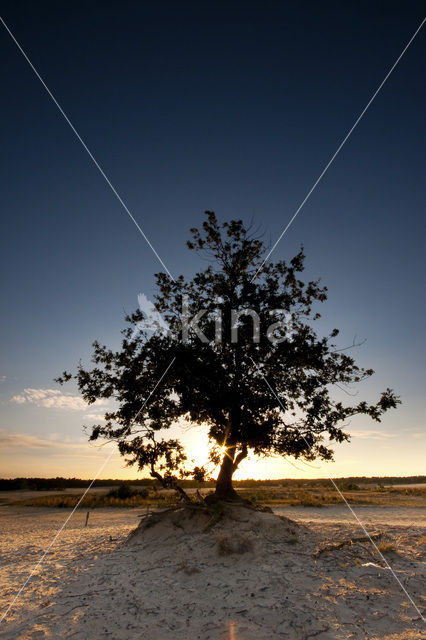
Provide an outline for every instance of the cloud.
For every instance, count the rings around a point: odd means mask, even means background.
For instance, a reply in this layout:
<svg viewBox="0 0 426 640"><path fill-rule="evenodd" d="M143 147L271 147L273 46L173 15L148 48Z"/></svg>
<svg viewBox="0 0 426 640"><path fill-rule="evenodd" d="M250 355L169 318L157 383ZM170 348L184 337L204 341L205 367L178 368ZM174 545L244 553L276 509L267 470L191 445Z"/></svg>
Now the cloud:
<svg viewBox="0 0 426 640"><path fill-rule="evenodd" d="M62 449L66 448L77 449L85 449L87 452L88 444L81 441L69 441L62 442L58 440L50 438L45 438L30 434L18 433L7 433L0 429L0 446L2 450L7 449L12 449L16 448L23 449Z"/></svg>
<svg viewBox="0 0 426 640"><path fill-rule="evenodd" d="M11 398L11 402L15 403L16 404L22 404L26 402L27 400L25 396L23 395L16 395Z"/></svg>
<svg viewBox="0 0 426 640"><path fill-rule="evenodd" d="M376 430L350 430L350 436L358 438L373 439L384 439L396 437L397 434L390 433Z"/></svg>
<svg viewBox="0 0 426 640"><path fill-rule="evenodd" d="M418 432L416 433L412 433L412 437L415 438L422 438L426 437L426 432Z"/></svg>
<svg viewBox="0 0 426 640"><path fill-rule="evenodd" d="M1 375L3 376L0 376L0 382L4 382L7 378L5 375Z"/></svg>
<svg viewBox="0 0 426 640"><path fill-rule="evenodd" d="M88 404L79 396L67 395L56 389L38 389L26 388L23 392L12 397L10 402L20 405L27 403L32 404L39 407L70 410L73 411L80 411L87 410ZM102 400L95 403L98 406L106 403L106 400Z"/></svg>
<svg viewBox="0 0 426 640"><path fill-rule="evenodd" d="M103 414L95 413L88 413L84 415L84 418L95 421L105 421L104 415Z"/></svg>

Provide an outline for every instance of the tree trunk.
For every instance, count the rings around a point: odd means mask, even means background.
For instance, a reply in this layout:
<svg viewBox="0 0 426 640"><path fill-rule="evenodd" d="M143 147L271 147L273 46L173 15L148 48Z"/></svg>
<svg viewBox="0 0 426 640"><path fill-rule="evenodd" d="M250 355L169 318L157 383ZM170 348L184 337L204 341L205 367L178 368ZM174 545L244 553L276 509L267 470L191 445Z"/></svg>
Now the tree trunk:
<svg viewBox="0 0 426 640"><path fill-rule="evenodd" d="M215 496L220 499L234 499L238 496L232 485L232 478L235 468L234 466L235 446L228 447L224 455L218 477L216 483Z"/></svg>

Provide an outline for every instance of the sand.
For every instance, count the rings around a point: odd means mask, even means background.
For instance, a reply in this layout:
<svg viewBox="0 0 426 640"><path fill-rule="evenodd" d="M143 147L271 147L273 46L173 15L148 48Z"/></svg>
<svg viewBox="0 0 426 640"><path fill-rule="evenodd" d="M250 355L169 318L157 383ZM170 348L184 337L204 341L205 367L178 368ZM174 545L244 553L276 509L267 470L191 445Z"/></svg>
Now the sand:
<svg viewBox="0 0 426 640"><path fill-rule="evenodd" d="M273 515L242 510L204 532L206 518L198 515L190 519L180 512L167 514L165 520L132 534L140 521L141 510L98 510L91 513L88 526L84 528L85 512L75 515L0 627L0 639L70 638L81 640L145 638L149 640L235 640L314 639L410 640L426 638L426 626L394 577L368 542L360 542L314 556L317 551L332 543L364 535L342 508L340 521L335 508L327 517L328 509L317 510L319 520L314 521L306 510L299 510L298 525ZM0 507L1 538L0 577L3 612L67 515L64 510ZM400 509L401 525L396 510L378 509L368 530L385 533L383 540L393 542L399 551L386 556L396 574L424 616L426 608L424 589L426 581L426 529L421 518L417 521L410 509ZM285 511L294 517L298 515L293 509Z"/></svg>

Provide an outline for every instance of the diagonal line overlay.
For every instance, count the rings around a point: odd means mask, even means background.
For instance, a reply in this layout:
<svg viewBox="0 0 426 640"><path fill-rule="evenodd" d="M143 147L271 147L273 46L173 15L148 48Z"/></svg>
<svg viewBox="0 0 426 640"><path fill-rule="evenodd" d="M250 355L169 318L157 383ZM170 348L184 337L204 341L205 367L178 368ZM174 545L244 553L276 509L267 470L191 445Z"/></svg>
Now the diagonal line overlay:
<svg viewBox="0 0 426 640"><path fill-rule="evenodd" d="M426 619L422 614L420 610L392 568L371 537L366 528L359 518L354 510L348 502L343 494L333 479L327 474L326 474L336 490L362 529L389 570L401 588L424 623L426 623ZM277 394L252 358L249 356L252 363L262 377L266 385L281 407L284 412L285 410L283 405ZM302 438L310 449L311 447L306 440L302 434Z"/></svg>
<svg viewBox="0 0 426 640"><path fill-rule="evenodd" d="M83 500L94 483L111 458L115 450L114 446L109 454L105 459L96 474L71 512L55 535L42 555L36 563L22 586L16 594L4 613L0 619L0 624L2 623L17 600L50 550ZM165 376L177 358L173 356L173 358L138 411L133 420L137 418L155 392Z"/></svg>
<svg viewBox="0 0 426 640"><path fill-rule="evenodd" d="M35 74L71 129L108 185L115 196L138 230L160 263L172 280L175 280L160 256L138 223L98 162L88 147L53 94L40 74L18 41L1 16L0 21Z"/></svg>
<svg viewBox="0 0 426 640"><path fill-rule="evenodd" d="M303 200L286 226L270 250L260 266L257 270L251 281L253 282L283 237L322 179L338 155L365 114L404 55L422 28L426 20L426 16L420 24L398 57L393 64L376 90L338 147Z"/></svg>

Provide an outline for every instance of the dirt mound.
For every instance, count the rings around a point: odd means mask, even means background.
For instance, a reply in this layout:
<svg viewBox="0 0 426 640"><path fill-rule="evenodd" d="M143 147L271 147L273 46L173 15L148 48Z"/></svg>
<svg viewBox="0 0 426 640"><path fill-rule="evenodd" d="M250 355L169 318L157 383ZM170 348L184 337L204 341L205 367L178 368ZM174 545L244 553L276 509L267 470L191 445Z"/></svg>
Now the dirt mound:
<svg viewBox="0 0 426 640"><path fill-rule="evenodd" d="M154 512L144 515L139 526L129 537L125 543L127 545L148 545L153 542L157 544L166 544L180 543L186 538L196 537L199 545L217 551L222 555L256 550L266 540L273 543L291 542L303 534L305 528L286 518L275 515L270 510L260 509L243 504L221 502L212 506L199 504L187 505L159 512Z"/></svg>
<svg viewBox="0 0 426 640"><path fill-rule="evenodd" d="M138 637L153 640L284 640L366 640L419 640L424 637L423 621L391 572L374 552L371 543L363 541L357 525L323 524L306 528L286 519L239 504L195 505L145 515L135 531L112 549L110 537L105 530L97 538L96 553L90 561L84 553L75 567L74 561L62 568L63 574L53 571L57 558L44 576L34 575L33 583L39 598L38 605L0 630L1 640L32 640L36 638L82 640L133 640ZM392 557L391 563L408 592L423 611L425 601L422 596L425 579L424 530L394 529L400 553ZM61 581L61 590L56 592L52 578L56 572ZM90 531L90 527L82 529L78 547ZM406 551L408 537L411 541L410 554Z"/></svg>

